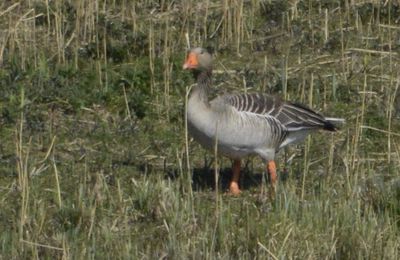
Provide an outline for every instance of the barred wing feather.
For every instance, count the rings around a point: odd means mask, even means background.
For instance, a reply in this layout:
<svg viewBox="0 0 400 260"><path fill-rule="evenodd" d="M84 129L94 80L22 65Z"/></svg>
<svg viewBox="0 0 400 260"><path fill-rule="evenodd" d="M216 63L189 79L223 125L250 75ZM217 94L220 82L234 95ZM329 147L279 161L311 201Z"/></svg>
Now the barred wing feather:
<svg viewBox="0 0 400 260"><path fill-rule="evenodd" d="M249 112L261 115L274 117L278 121L290 132L306 130L321 129L332 131L335 131L335 126L321 115L302 105L283 101L280 98L256 93L257 94L245 94L229 95L225 96L226 102L241 112Z"/></svg>

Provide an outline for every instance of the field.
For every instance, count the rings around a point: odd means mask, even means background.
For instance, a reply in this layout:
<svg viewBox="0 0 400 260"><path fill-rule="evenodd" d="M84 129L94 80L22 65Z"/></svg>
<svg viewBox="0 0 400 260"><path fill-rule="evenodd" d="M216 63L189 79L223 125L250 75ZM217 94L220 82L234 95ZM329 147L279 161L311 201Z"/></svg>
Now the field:
<svg viewBox="0 0 400 260"><path fill-rule="evenodd" d="M317 259L400 259L400 5L395 1L352 1L204 0L200 1L102 0L43 0L15 1L5 0L0 2L0 259ZM346 122L337 133L320 132L311 136L303 143L278 152L277 162L280 179L276 196L271 197L260 158L248 158L245 162L241 182L243 193L237 197L226 195L232 161L205 150L185 134L185 97L194 81L191 74L182 70L188 38L191 46L212 47L215 60L214 85L217 93L232 92L264 92L307 105L327 116L344 118Z"/></svg>

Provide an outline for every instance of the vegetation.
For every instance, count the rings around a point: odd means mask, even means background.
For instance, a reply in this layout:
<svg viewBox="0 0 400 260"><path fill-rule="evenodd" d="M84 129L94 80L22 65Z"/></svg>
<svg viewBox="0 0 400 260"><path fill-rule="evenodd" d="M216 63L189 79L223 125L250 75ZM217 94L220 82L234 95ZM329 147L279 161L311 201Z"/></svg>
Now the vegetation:
<svg viewBox="0 0 400 260"><path fill-rule="evenodd" d="M175 1L125 0L99 1L45 0L19 1L4 0L0 5L0 259L60 258L81 259L91 258L176 259L252 258L271 259L295 258L302 259L400 259L400 158L399 125L400 99L399 95L400 5L394 1L277 1L273 0ZM275 94L290 100L304 103L328 116L346 118L346 124L338 133L318 133L302 144L280 152L278 162L281 179L275 199L269 197L262 164L258 158L248 158L241 183L244 191L239 198L225 195L232 162L225 158L216 158L185 136L185 96L193 81L191 75L181 69L187 45L186 33L192 46L211 46L215 52L215 86L220 91L260 91Z"/></svg>

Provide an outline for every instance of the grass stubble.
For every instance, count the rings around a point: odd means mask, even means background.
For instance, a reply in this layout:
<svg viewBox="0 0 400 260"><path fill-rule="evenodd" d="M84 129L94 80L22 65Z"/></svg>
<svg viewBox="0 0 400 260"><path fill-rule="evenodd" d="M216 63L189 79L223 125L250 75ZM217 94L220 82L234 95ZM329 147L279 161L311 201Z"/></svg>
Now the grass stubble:
<svg viewBox="0 0 400 260"><path fill-rule="evenodd" d="M0 219L0 258L9 259L35 258L132 258L209 259L218 258L383 259L399 259L400 178L399 173L400 151L396 99L400 82L399 68L400 7L396 2L356 1L286 1L234 0L193 2L189 1L52 1L39 0L23 2L4 1L0 5ZM247 160L241 185L245 187L239 198L224 195L232 162L206 152L188 137L184 113L192 77L181 71L184 50L190 37L191 45L211 45L216 51L215 86L232 91L264 91L307 104L329 116L344 117L347 124L336 134L315 134L303 144L280 152L279 161L282 178L274 201L267 196L262 164L255 157Z"/></svg>

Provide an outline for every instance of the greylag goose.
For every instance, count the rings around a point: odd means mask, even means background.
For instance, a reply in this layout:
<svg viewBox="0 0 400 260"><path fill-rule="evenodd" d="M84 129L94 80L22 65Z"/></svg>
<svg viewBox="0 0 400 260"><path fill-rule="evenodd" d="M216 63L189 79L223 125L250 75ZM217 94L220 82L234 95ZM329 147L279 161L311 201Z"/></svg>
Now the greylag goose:
<svg viewBox="0 0 400 260"><path fill-rule="evenodd" d="M259 155L265 163L273 191L275 191L277 182L276 165L274 159L278 150L287 145L303 140L310 132L320 129L331 131L337 130L334 123L343 121L342 119L326 118L321 115L302 105L283 101L278 98L259 93L249 94L233 94L221 95L210 101L208 96L212 83L212 56L206 49L198 47L191 49L188 53L183 69L192 71L197 83L191 91L188 101L187 110L187 119L188 131L195 140L207 149L213 149L217 142L217 153L233 159L233 172L229 187L230 193L236 195L240 193L239 182L241 163L242 158L249 155Z"/></svg>

